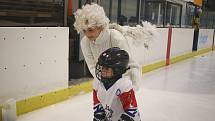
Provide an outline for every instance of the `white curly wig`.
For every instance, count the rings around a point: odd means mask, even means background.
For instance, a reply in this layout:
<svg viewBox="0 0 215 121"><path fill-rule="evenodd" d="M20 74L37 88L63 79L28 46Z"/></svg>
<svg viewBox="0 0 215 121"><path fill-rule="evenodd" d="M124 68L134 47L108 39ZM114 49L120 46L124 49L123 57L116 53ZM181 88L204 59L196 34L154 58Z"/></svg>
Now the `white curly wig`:
<svg viewBox="0 0 215 121"><path fill-rule="evenodd" d="M78 32L79 33L83 30L85 30L91 27L98 27L102 26L103 28L107 28L109 23L109 19L108 18L105 14L103 7L99 6L98 4L92 3L91 4L87 4L83 6L82 5L82 9L79 9L74 13L75 17L75 21L74 26L75 28Z"/></svg>

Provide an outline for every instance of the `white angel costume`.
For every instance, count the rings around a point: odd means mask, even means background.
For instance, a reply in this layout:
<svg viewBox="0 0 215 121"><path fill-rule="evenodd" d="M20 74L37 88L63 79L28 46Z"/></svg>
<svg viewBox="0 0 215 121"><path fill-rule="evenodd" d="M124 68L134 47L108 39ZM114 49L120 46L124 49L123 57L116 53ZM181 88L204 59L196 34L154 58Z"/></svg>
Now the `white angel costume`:
<svg viewBox="0 0 215 121"><path fill-rule="evenodd" d="M94 41L90 40L85 36L82 38L81 43L81 47L85 60L90 71L94 78L95 79L96 79L95 72L95 68L98 58L101 53L109 48L114 47L118 47L128 52L130 57L129 66L131 68L127 71L125 75L129 75L130 79L131 79L134 86L134 88L138 88L138 84L141 80L141 68L140 64L142 64L134 60L134 59L133 55L136 53L131 50L134 48L142 45L143 46L138 48L147 48L149 44L147 44L149 40L152 40L153 32L155 28L155 27L148 23L143 23L143 26L138 25L137 27L122 26L115 24L111 24L109 27L109 20L106 16L104 10L101 6L98 5L93 3L94 4L88 4L84 6L80 9L75 12L75 17L76 21L75 21L74 25L77 31L80 32L87 29L91 27L103 27L103 29L99 36Z"/></svg>

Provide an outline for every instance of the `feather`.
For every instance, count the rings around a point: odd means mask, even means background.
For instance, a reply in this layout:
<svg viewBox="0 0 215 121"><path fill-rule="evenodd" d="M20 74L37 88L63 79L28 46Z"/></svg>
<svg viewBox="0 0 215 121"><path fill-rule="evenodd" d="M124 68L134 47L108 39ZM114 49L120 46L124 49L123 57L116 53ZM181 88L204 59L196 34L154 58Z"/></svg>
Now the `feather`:
<svg viewBox="0 0 215 121"><path fill-rule="evenodd" d="M109 24L109 28L111 29L115 29L122 33L128 41L130 41L136 46L144 46L145 48L149 48L149 42L154 40L155 39L157 35L156 26L146 21L144 22L140 22L143 24L141 25L136 25L135 27L125 26L120 26L120 25L115 23Z"/></svg>
<svg viewBox="0 0 215 121"><path fill-rule="evenodd" d="M144 21L146 22L141 22L141 25L138 25L134 27L126 26L121 26L115 23L109 24L109 28L112 29L114 29L118 31L123 34L124 38L125 36L125 41L127 42L130 49L130 52L129 52L135 59L135 61L141 65L145 64L144 63L144 53L148 50L150 49L150 43L152 46L152 42L156 39L158 34L156 28L156 26L151 24L151 23Z"/></svg>

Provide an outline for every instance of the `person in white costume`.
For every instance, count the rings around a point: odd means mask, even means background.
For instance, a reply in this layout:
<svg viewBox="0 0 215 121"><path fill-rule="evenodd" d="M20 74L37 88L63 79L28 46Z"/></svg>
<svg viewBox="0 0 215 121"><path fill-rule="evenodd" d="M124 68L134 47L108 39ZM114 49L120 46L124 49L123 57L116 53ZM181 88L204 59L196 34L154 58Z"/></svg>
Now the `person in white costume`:
<svg viewBox="0 0 215 121"><path fill-rule="evenodd" d="M129 68L128 64L129 60L129 55L126 51L121 49L117 47L114 47L110 48L105 51L99 56L98 61L96 64L95 74L97 78L100 81L94 81L93 86L93 102L94 116L93 121L140 121L140 115L137 106L137 102L135 97L135 93L132 85L132 81L126 76L125 75L122 79L122 76Z"/></svg>
<svg viewBox="0 0 215 121"><path fill-rule="evenodd" d="M100 6L94 3L90 4L88 4L84 5L81 9L79 9L74 13L75 17L75 21L74 26L76 29L78 33L83 32L85 36L82 38L81 43L81 47L85 60L90 71L94 78L96 80L95 71L96 62L100 54L107 49L111 47L118 47L122 49L127 51L130 55L129 64L130 69L126 72L125 76L126 75L132 80L132 84L137 88L138 88L138 84L137 84L141 79L141 72L140 65L134 61L131 54L129 53L131 52L129 47L125 40L125 38L122 33L121 33L115 29L109 29L109 20L106 16L103 7Z"/></svg>

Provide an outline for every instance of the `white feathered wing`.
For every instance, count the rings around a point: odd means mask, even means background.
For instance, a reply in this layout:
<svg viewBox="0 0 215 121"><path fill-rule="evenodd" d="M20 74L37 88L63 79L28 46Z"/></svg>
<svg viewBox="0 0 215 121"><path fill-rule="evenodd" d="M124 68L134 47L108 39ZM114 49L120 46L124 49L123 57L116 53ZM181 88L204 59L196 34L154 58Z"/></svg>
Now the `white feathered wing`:
<svg viewBox="0 0 215 121"><path fill-rule="evenodd" d="M115 29L122 33L126 39L126 41L128 44L130 48L131 52L130 52L135 60L141 65L145 64L144 63L144 51L146 51L150 49L150 45L157 37L157 33L156 26L151 24L151 23L144 21L146 22L142 22L142 25L136 25L135 27L125 26L121 26L115 23L109 25L110 30L111 29Z"/></svg>

